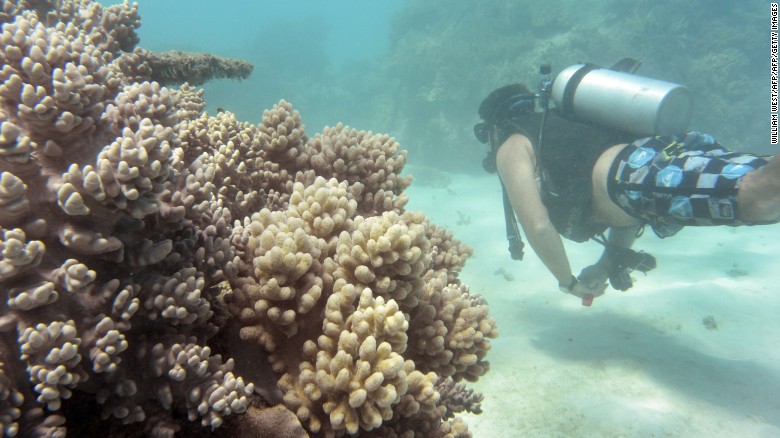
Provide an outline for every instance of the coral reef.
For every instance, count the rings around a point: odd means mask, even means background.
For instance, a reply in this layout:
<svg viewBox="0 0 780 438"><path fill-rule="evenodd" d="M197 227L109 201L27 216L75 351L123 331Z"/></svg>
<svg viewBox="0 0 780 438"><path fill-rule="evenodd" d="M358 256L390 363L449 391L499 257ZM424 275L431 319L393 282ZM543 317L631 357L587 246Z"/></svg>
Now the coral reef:
<svg viewBox="0 0 780 438"><path fill-rule="evenodd" d="M154 65L140 62L135 29L141 24L136 5L101 6L88 0L38 1L5 1L0 16L0 283L0 434L7 436L58 436L103 433L111 436L197 434L220 428L239 436L337 436L348 435L451 437L470 436L464 423L453 416L459 411L479 412L480 397L458 382L476 380L490 368L485 358L497 330L485 303L457 279L470 250L421 214L403 210L410 178L400 176L407 157L393 138L338 125L309 138L298 112L285 100L266 112L258 125L239 121L229 112L207 115L201 92L187 85L172 90L152 81Z"/></svg>

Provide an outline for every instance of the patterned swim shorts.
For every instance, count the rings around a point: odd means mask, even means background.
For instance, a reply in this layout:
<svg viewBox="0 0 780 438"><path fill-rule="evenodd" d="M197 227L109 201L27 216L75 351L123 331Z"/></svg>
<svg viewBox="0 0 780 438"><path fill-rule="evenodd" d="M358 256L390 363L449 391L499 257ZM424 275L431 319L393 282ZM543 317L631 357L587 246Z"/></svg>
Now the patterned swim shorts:
<svg viewBox="0 0 780 438"><path fill-rule="evenodd" d="M610 198L629 214L650 225L659 237L668 237L676 233L685 226L742 225L746 223L737 220L737 192L746 173L764 166L770 158L765 156L728 151L709 135L695 132L673 136L658 136L639 139L630 144L619 153L609 172L607 188Z"/></svg>

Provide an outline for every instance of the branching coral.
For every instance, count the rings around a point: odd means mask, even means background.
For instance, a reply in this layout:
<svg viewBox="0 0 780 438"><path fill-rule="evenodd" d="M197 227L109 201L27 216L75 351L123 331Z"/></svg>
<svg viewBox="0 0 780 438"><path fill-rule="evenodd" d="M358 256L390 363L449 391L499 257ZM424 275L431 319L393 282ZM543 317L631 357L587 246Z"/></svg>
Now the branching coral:
<svg viewBox="0 0 780 438"><path fill-rule="evenodd" d="M176 200L164 206L160 197L167 184L176 184L171 152L179 149L177 95L153 83L126 83L111 63L118 51L133 46L138 11L128 6L106 9L88 2L63 2L61 8L47 12L43 23L34 11L20 11L2 27L0 126L4 151L2 164L3 209L2 220L2 276L4 295L2 351L19 351L5 357L6 384L3 428L16 434L40 433L61 434L66 429L59 409L75 390L90 392L103 407L103 415L129 423L146 419L144 404L153 399L169 410L174 396L187 398L192 419L202 417L204 423L216 428L224 415L243 411L253 388L231 374L232 362L210 354L203 343L217 331L208 324L211 313L205 273L194 268L191 255L179 252L182 234L190 236L190 248L209 229L204 224L214 218L198 219L204 230L178 220L160 220L162 213L177 209ZM188 374L171 354L178 346L197 353L207 364ZM205 239L199 243L202 253L219 254ZM23 411L23 424L15 421ZM204 201L214 194L201 194Z"/></svg>
<svg viewBox="0 0 780 438"><path fill-rule="evenodd" d="M358 199L360 212L372 215L386 211L402 209L408 200L402 192L411 182L411 177L401 177L400 173L406 162L406 152L401 150L394 138L384 135L373 135L369 132L359 132L339 124L335 127L325 129L323 133L312 138L310 146L310 166L319 175L347 181L354 187L353 191Z"/></svg>
<svg viewBox="0 0 780 438"><path fill-rule="evenodd" d="M451 416L469 403L448 402L455 380L475 380L487 370L485 355L497 331L484 303L457 280L458 273L470 251L419 213L403 211L409 178L400 175L406 158L393 138L339 125L309 139L299 113L285 100L266 112L258 126L238 121L232 113L205 115L202 93L186 85L174 90L142 79L143 68L130 71L139 20L135 5L104 7L85 0L56 2L5 2L1 14L0 149L0 433L9 436L63 436L66 431L124 436L143 433L167 437L195 422L207 429L226 427L244 434L266 435L274 421L286 421L291 434L301 435L299 421L312 433L326 437L370 431L380 437L425 430L426 436L466 436L465 426ZM82 402L95 407L95 421L77 424L70 419ZM270 370L270 379L242 376L248 365ZM283 406L267 409L277 391Z"/></svg>
<svg viewBox="0 0 780 438"><path fill-rule="evenodd" d="M380 428L385 422L398 429L404 423L417 424L424 418L436 425L447 411L439 406L440 394L433 388L440 376L475 380L488 369L484 358L489 346L487 339L498 335L494 324L481 300L468 294L466 286L447 285L450 278L454 280L469 250L451 239L451 235L430 225L421 214L391 211L370 217L357 216L357 204L346 181L316 179L312 186L295 183L286 212L261 211L243 225L244 255L252 255L255 276L245 276L229 299L229 306L242 323L241 338L264 346L276 371L285 373L280 382L285 402L311 431L336 435ZM321 325L312 325L301 313L326 315ZM438 264L433 262L436 256L428 236L436 236L437 248L444 248ZM419 333L410 352L408 332L413 329Z"/></svg>

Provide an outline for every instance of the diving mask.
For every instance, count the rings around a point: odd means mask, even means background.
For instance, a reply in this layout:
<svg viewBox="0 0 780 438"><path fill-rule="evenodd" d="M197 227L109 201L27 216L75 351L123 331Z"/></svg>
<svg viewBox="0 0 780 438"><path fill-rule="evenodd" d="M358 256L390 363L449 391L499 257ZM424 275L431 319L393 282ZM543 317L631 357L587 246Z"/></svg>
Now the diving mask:
<svg viewBox="0 0 780 438"><path fill-rule="evenodd" d="M476 139L481 143L488 143L491 129L495 126L502 127L508 122L514 122L523 117L535 111L535 103L536 95L526 93L511 96L498 106L492 117L485 121L475 124L473 129Z"/></svg>

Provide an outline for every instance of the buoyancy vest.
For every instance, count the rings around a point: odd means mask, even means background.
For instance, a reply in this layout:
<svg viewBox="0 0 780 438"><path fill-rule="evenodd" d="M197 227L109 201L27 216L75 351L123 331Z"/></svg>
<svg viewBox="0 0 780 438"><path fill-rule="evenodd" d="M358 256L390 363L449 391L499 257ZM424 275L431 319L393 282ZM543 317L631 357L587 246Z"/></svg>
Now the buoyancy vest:
<svg viewBox="0 0 780 438"><path fill-rule="evenodd" d="M591 208L593 168L599 156L610 146L635 140L630 134L571 121L561 117L554 111L550 111L545 122L544 143L540 152L538 144L541 113L530 114L517 131L530 139L536 153L537 165L541 180L541 197L551 221L559 234L568 239L577 242L583 242L594 236L604 232L606 226L594 222Z"/></svg>

